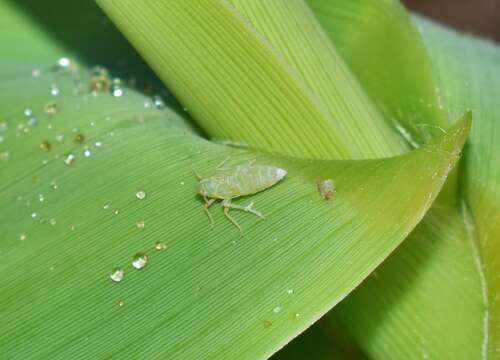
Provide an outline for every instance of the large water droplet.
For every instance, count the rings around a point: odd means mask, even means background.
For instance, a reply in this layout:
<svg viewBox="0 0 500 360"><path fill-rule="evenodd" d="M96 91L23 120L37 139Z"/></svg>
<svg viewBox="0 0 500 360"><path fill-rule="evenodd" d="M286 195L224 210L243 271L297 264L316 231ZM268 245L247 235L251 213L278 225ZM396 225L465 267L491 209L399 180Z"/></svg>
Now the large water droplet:
<svg viewBox="0 0 500 360"><path fill-rule="evenodd" d="M120 268L115 268L110 275L111 280L115 282L119 282L123 279L124 275L124 270Z"/></svg>
<svg viewBox="0 0 500 360"><path fill-rule="evenodd" d="M137 192L136 191L136 195L137 199L142 200L146 198L146 194L145 191L141 190Z"/></svg>
<svg viewBox="0 0 500 360"><path fill-rule="evenodd" d="M76 159L76 158L74 154L67 154L64 159L64 163L68 166L69 166L73 165Z"/></svg>
<svg viewBox="0 0 500 360"><path fill-rule="evenodd" d="M135 255L132 262L132 266L136 269L140 269L144 268L147 264L148 260L148 256L145 254L143 253L139 253Z"/></svg>

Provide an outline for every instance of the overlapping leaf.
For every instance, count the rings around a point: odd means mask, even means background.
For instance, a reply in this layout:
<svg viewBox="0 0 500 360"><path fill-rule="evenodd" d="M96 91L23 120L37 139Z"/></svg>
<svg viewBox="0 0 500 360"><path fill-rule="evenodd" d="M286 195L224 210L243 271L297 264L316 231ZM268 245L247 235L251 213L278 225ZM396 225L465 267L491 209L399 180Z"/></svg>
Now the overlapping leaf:
<svg viewBox="0 0 500 360"><path fill-rule="evenodd" d="M77 76L59 76L52 67L59 54L58 46L35 63L23 61L26 52L46 34L38 28L27 30L22 16L4 3L0 11L9 15L9 31L1 33L6 44L18 43L2 61L1 74L2 133L0 171L2 182L0 201L1 217L0 352L8 357L37 358L139 357L154 358L252 358L269 355L299 333L340 300L402 241L429 207L456 161L471 122L467 118L437 141L407 155L384 160L316 162L273 157L213 144L198 136L170 108L162 111L145 107L151 100L127 87L123 96L88 94L88 76L84 68ZM196 182L191 168L208 175L229 154L233 163L255 160L284 167L290 172L282 183L251 198L268 219L262 221L243 214L235 214L246 232L244 239L215 207L216 228L211 231L196 194ZM337 193L331 202L322 201L314 185L317 177L336 179ZM149 254L149 263L143 270L133 270L129 262L137 251ZM107 276L114 266L122 266L127 270L121 283L113 283ZM56 114L47 114L43 108L50 102L58 104ZM155 242L165 242L167 250L155 251ZM141 201L134 196L139 189L148 195ZM38 77L31 76L34 66L42 72ZM60 95L49 94L55 84ZM68 162L69 153L76 158Z"/></svg>

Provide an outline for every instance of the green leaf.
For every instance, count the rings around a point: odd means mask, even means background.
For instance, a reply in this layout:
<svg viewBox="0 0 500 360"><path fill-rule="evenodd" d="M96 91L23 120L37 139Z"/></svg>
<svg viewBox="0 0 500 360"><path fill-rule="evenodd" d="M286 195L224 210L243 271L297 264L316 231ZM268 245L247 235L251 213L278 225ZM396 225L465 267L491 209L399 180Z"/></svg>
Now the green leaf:
<svg viewBox="0 0 500 360"><path fill-rule="evenodd" d="M440 134L442 128L446 129L449 123L444 113L439 91L436 87L431 65L422 42L405 9L397 0L382 0L378 1L366 0L308 0L309 4L337 49L370 96L384 113L387 120L394 124L409 144L414 147L429 140L433 136Z"/></svg>
<svg viewBox="0 0 500 360"><path fill-rule="evenodd" d="M451 116L465 109L472 109L476 118L467 147L462 176L462 192L471 213L467 218L471 233L478 243L479 252L478 261L484 270L485 320L484 356L494 359L500 356L500 283L497 278L500 271L500 200L500 132L498 102L500 91L500 49L497 44L467 36L460 36L446 29L421 19L416 19L422 30L427 47L432 57L440 88L449 90L443 92L443 99Z"/></svg>
<svg viewBox="0 0 500 360"><path fill-rule="evenodd" d="M403 152L405 146L396 138L396 132L389 128L328 40L305 3L301 1L289 2L285 1L261 2L235 1L231 3L221 0L206 2L171 1L167 3L133 2L103 0L98 2L207 133L218 139L242 142L256 148L287 155L328 159L337 158L369 158L387 156Z"/></svg>
<svg viewBox="0 0 500 360"><path fill-rule="evenodd" d="M498 229L495 219L499 218L498 200L499 164L497 153L496 99L499 93L497 73L500 54L498 47L480 40L464 37L422 20L418 20L430 58L440 104L447 112L450 119L468 109L472 109L475 119L470 144L466 148L465 164L460 175L462 182L461 192L468 205L454 193L453 187L440 197L420 224L397 251L360 287L334 311L332 316L344 326L355 340L370 357L383 359L418 358L448 358L451 353L454 359L496 358L498 349L498 241ZM362 31L362 20L351 18L344 24L337 24L338 18L330 17L331 28L339 29L335 36L343 38L341 29L345 27L351 38L363 37L366 43L375 43L366 40L373 32ZM369 4L359 1L341 4L347 8L361 6L365 10L357 13L370 13L371 8L388 7L389 3L380 2ZM343 55L352 58L347 62L354 65L363 61L362 55L348 52L350 46L357 47L346 42ZM435 126L431 120L422 120L422 125L431 128ZM396 47L399 42L395 41L386 47ZM382 29L388 24L377 20ZM466 205L472 209L470 215ZM343 14L339 11L330 14Z"/></svg>
<svg viewBox="0 0 500 360"><path fill-rule="evenodd" d="M24 31L23 21L15 22L18 13L11 11L9 31L1 34L6 44L19 44L1 60L0 111L2 133L0 171L2 187L0 191L0 256L0 290L0 353L8 357L32 358L127 357L199 358L204 357L253 358L269 355L301 332L350 292L378 264L405 238L429 207L458 157L470 125L468 117L436 142L403 156L380 160L352 161L310 161L273 157L214 144L200 137L171 109L158 110L143 107L148 98L126 86L122 97L88 94L88 74L85 66L77 77L54 71L55 60L41 60L36 65L42 76L32 77L33 62L24 63L22 54L39 40L39 29ZM233 214L246 231L243 239L215 205L212 209L217 224L212 231L196 194L196 181L191 169L207 175L230 154L230 163L243 163L250 160L283 167L289 172L284 182L238 203L253 202L268 217L264 221L247 214ZM315 186L316 177L335 179L337 191L331 202L322 200ZM150 256L147 267L138 271L131 268L132 255L144 251ZM116 265L127 269L122 282L113 284L108 274ZM45 114L44 107L55 100L59 110L55 115ZM167 243L166 251L153 250L157 241ZM67 154L75 154L76 160L68 166L64 161ZM29 107L37 119L36 125L24 112ZM49 95L52 83L60 90L58 97ZM138 190L146 191L146 199L138 200L135 195ZM1 11L11 10L4 2ZM144 228L136 227L143 220Z"/></svg>

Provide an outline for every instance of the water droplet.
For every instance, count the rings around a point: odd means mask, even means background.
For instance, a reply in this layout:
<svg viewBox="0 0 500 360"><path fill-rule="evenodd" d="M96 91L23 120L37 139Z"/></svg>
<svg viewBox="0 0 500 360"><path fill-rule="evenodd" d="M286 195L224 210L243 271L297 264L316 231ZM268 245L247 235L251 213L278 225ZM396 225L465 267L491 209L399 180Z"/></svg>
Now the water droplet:
<svg viewBox="0 0 500 360"><path fill-rule="evenodd" d="M38 194L38 197L40 202L44 202L45 200L44 195L42 194Z"/></svg>
<svg viewBox="0 0 500 360"><path fill-rule="evenodd" d="M90 80L89 84L91 92L96 95L99 92L105 92L109 91L110 87L110 81L108 71L102 67L98 66L93 68L90 76Z"/></svg>
<svg viewBox="0 0 500 360"><path fill-rule="evenodd" d="M51 144L47 141L43 141L43 142L39 144L39 148L44 151L49 151L51 148Z"/></svg>
<svg viewBox="0 0 500 360"><path fill-rule="evenodd" d="M136 223L136 227L140 229L144 229L145 227L145 223L144 221L140 221Z"/></svg>
<svg viewBox="0 0 500 360"><path fill-rule="evenodd" d="M79 133L74 136L74 142L79 144L84 142L85 138L85 136L83 134Z"/></svg>
<svg viewBox="0 0 500 360"><path fill-rule="evenodd" d="M294 289L291 288L287 290L287 294L291 295L294 294Z"/></svg>
<svg viewBox="0 0 500 360"><path fill-rule="evenodd" d="M157 242L155 245L155 249L158 251L163 251L167 249L167 245L165 243L161 242Z"/></svg>
<svg viewBox="0 0 500 360"><path fill-rule="evenodd" d="M51 187L53 190L57 190L58 189L58 185L54 182L56 181L52 181L50 185L51 185Z"/></svg>
<svg viewBox="0 0 500 360"><path fill-rule="evenodd" d="M91 155L91 151L89 149L85 149L83 153L84 157L90 157Z"/></svg>
<svg viewBox="0 0 500 360"><path fill-rule="evenodd" d="M32 72L32 77L37 78L41 76L41 71L38 69L33 69Z"/></svg>
<svg viewBox="0 0 500 360"><path fill-rule="evenodd" d="M60 91L57 85L56 84L52 84L50 90L50 94L53 96L57 96L59 95Z"/></svg>
<svg viewBox="0 0 500 360"><path fill-rule="evenodd" d="M182 181L180 183L181 186L185 185L185 183L186 182Z"/></svg>
<svg viewBox="0 0 500 360"><path fill-rule="evenodd" d="M63 142L64 140L64 134L60 134L56 136L56 140L59 142Z"/></svg>
<svg viewBox="0 0 500 360"><path fill-rule="evenodd" d="M33 113L31 109L30 108L26 108L24 111L24 115L27 117L31 117Z"/></svg>
<svg viewBox="0 0 500 360"><path fill-rule="evenodd" d="M27 235L23 233L21 234L20 235L20 240L22 241L26 240L27 236Z"/></svg>
<svg viewBox="0 0 500 360"><path fill-rule="evenodd" d="M110 208L110 204L104 204L103 206L103 210L104 209L106 210Z"/></svg>
<svg viewBox="0 0 500 360"><path fill-rule="evenodd" d="M112 82L111 87L111 91L112 95L116 97L120 97L123 95L122 82L120 79L114 79Z"/></svg>
<svg viewBox="0 0 500 360"><path fill-rule="evenodd" d="M31 216L33 219L37 218L38 214L35 212L34 211L31 215Z"/></svg>
<svg viewBox="0 0 500 360"><path fill-rule="evenodd" d="M277 306L273 308L273 312L277 314L278 313L280 313L283 309L283 307L281 306Z"/></svg>
<svg viewBox="0 0 500 360"><path fill-rule="evenodd" d="M145 100L144 103L144 108L149 108L153 105L152 104L149 100Z"/></svg>
<svg viewBox="0 0 500 360"><path fill-rule="evenodd" d="M98 141L95 143L96 148L97 147L101 147L102 146L102 142Z"/></svg>
<svg viewBox="0 0 500 360"><path fill-rule="evenodd" d="M37 120L36 118L32 117L28 119L27 124L30 127L32 127L36 125L38 121ZM27 132L28 132L29 129L25 128L24 129L25 134Z"/></svg>
<svg viewBox="0 0 500 360"><path fill-rule="evenodd" d="M64 163L68 166L69 166L73 165L76 159L76 158L74 154L67 154L64 159Z"/></svg>
<svg viewBox="0 0 500 360"><path fill-rule="evenodd" d="M51 226L55 226L56 224L56 220L55 218L51 218L49 221L49 222Z"/></svg>
<svg viewBox="0 0 500 360"><path fill-rule="evenodd" d="M65 57L60 57L57 62L57 66L65 68L70 66L71 64L71 60L69 58Z"/></svg>
<svg viewBox="0 0 500 360"><path fill-rule="evenodd" d="M46 104L44 108L44 111L47 115L52 116L56 114L59 111L58 106L55 102L50 102Z"/></svg>
<svg viewBox="0 0 500 360"><path fill-rule="evenodd" d="M118 306L121 307L124 305L124 301L123 300L119 300L118 302Z"/></svg>
<svg viewBox="0 0 500 360"><path fill-rule="evenodd" d="M70 227L69 227L71 231L73 231L77 228L76 227L75 225L70 225Z"/></svg>
<svg viewBox="0 0 500 360"><path fill-rule="evenodd" d="M139 253L135 255L134 258L132 262L132 266L136 269L141 269L145 267L147 265L148 257L146 254L142 253Z"/></svg>
<svg viewBox="0 0 500 360"><path fill-rule="evenodd" d="M119 210L117 208L114 212L115 215L118 215L119 214Z"/></svg>
<svg viewBox="0 0 500 360"><path fill-rule="evenodd" d="M155 95L153 99L153 102L156 108L159 109L163 108L164 106L164 102L162 100L161 96L157 95Z"/></svg>
<svg viewBox="0 0 500 360"><path fill-rule="evenodd" d="M120 268L115 268L110 275L111 280L115 282L119 282L123 279L124 275L124 270Z"/></svg>
<svg viewBox="0 0 500 360"><path fill-rule="evenodd" d="M136 195L137 199L142 200L146 198L146 194L143 190L139 190L141 191L136 192Z"/></svg>

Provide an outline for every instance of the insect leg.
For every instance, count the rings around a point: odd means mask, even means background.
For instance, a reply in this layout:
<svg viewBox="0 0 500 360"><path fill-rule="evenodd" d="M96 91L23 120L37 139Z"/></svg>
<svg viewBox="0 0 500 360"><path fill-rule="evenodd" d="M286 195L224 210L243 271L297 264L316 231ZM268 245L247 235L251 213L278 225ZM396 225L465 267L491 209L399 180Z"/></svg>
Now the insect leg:
<svg viewBox="0 0 500 360"><path fill-rule="evenodd" d="M246 206L242 206L230 203L229 202L228 207L235 209L241 210L247 212L249 212L261 218L262 219L264 219L264 216L259 211L255 210L253 201L251 203Z"/></svg>
<svg viewBox="0 0 500 360"><path fill-rule="evenodd" d="M203 208L207 215L209 219L210 223L213 227L214 224L214 221L212 216L208 209L210 205L212 205L215 201L215 199L209 199L204 196L205 203L203 206Z"/></svg>
<svg viewBox="0 0 500 360"><path fill-rule="evenodd" d="M224 212L225 216L237 227L240 232L241 235L243 235L243 232L240 226L236 221L236 220L229 215L229 210L232 206L230 200L224 200L223 202Z"/></svg>
<svg viewBox="0 0 500 360"><path fill-rule="evenodd" d="M216 170L220 169L231 157L232 156L227 156L221 163L217 165Z"/></svg>
<svg viewBox="0 0 500 360"><path fill-rule="evenodd" d="M202 180L202 176L199 175L196 170L192 167L192 170L195 176L198 180Z"/></svg>

